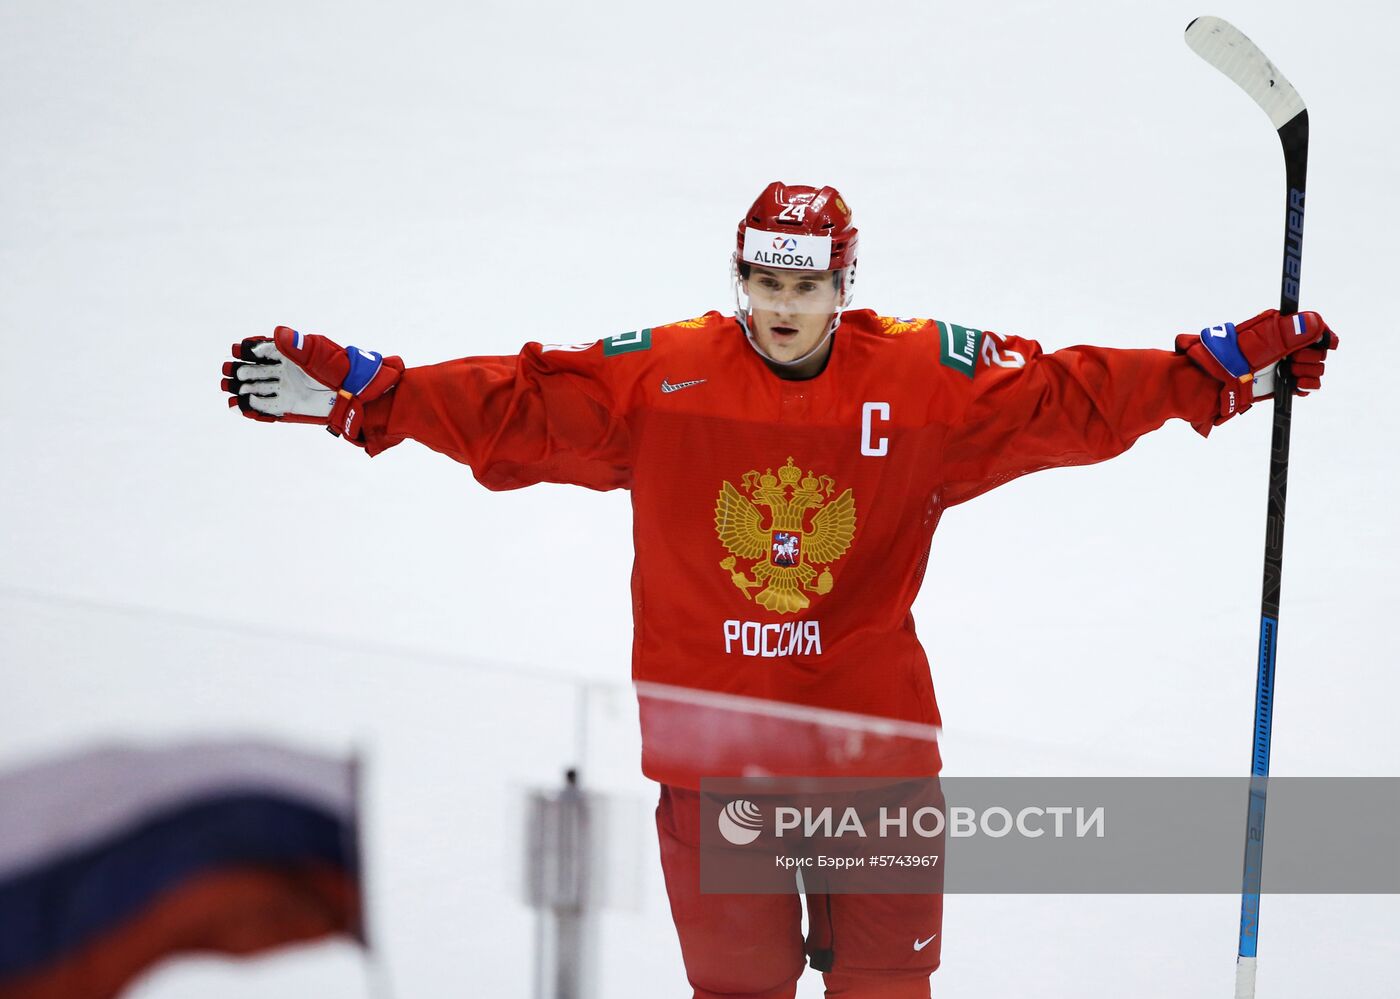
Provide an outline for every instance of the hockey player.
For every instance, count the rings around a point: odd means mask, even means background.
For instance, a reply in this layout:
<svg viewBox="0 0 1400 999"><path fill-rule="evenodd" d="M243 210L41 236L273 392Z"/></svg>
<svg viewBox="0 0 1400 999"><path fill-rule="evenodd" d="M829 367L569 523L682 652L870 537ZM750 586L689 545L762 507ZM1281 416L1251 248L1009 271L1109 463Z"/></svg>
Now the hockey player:
<svg viewBox="0 0 1400 999"><path fill-rule="evenodd" d="M1289 358L1300 395L1320 387L1326 351L1338 342L1317 313L1266 313L1176 338L1175 350L1132 350L1079 346L1046 353L1033 341L938 320L889 318L849 308L859 245L850 210L836 190L772 183L740 221L733 267L737 309L572 346L527 343L516 357L470 357L422 367L285 328L237 343L221 384L244 414L257 420L319 423L373 456L410 438L465 464L484 487L503 491L545 481L631 491L635 519L634 680L935 726L940 722L929 671L910 613L941 511L1031 471L1108 460L1172 418L1184 419L1203 436L1267 396L1271 380L1258 374ZM804 943L795 895L702 895L696 873L699 779L761 769L769 773L859 773L861 760L802 759L789 740L732 734L689 755L643 699L643 771L662 785L657 817L666 882L688 977L697 999L793 997L806 950L824 970L828 997L926 999L940 953L941 897L934 895L832 895L809 907L811 932ZM934 776L940 765L935 744L913 743L905 752L866 763L866 774Z"/></svg>

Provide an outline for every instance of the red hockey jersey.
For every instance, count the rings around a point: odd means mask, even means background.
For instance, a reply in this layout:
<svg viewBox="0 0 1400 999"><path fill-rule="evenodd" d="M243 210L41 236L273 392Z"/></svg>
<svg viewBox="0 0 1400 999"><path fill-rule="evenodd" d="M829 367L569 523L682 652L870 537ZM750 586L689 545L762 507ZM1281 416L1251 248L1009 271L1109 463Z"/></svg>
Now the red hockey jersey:
<svg viewBox="0 0 1400 999"><path fill-rule="evenodd" d="M783 727L796 705L896 720L930 732L940 721L929 670L909 612L925 570L931 539L942 511L1027 472L1109 459L1174 416L1206 433L1218 417L1219 384L1185 357L1166 351L1073 347L1045 354L1037 343L934 320L887 318L863 310L844 314L826 369L810 380L783 380L753 350L735 319L717 314L577 346L529 344L516 357L474 357L406 370L394 391L367 408L365 442L371 455L411 438L466 464L483 486L502 491L543 481L631 491L635 523L633 676L642 691L704 691L688 724L682 697L642 698L643 770L655 780L695 787L700 776L799 772L928 775L940 767L935 744L921 738L873 751L815 745L828 739ZM715 705L742 706L743 724L715 724Z"/></svg>

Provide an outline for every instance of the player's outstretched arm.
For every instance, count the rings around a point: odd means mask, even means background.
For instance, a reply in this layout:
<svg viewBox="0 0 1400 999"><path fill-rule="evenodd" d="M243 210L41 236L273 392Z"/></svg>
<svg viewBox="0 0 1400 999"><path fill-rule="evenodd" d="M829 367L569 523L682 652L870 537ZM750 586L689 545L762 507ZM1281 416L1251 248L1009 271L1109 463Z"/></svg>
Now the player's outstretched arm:
<svg viewBox="0 0 1400 999"><path fill-rule="evenodd" d="M632 444L628 413L630 386L647 353L608 357L602 340L590 345L565 347L529 342L516 355L468 357L407 369L393 393L369 405L362 428L367 452L372 455L411 439L470 467L477 481L491 490L512 489L543 482L579 485L600 490L628 487L631 478Z"/></svg>
<svg viewBox="0 0 1400 999"><path fill-rule="evenodd" d="M273 337L251 337L233 345L234 361L224 363L220 388L230 394L229 407L238 407L246 417L265 422L292 422L318 424L354 443L362 444L361 431L365 406L394 389L404 369L401 358L384 356L352 346L343 348L324 336L302 334L288 327L278 326Z"/></svg>
<svg viewBox="0 0 1400 999"><path fill-rule="evenodd" d="M234 361L224 363L221 387L230 394L229 404L256 420L321 424L375 456L405 440L414 440L469 466L479 482L491 489L510 489L541 482L575 484L597 489L625 488L630 482L631 444L617 382L627 383L629 367L625 359L607 363L602 342L569 347L528 343L518 355L469 357L406 369L399 357L385 357L354 347L343 348L327 338L278 327L272 338L255 337L233 345Z"/></svg>
<svg viewBox="0 0 1400 999"><path fill-rule="evenodd" d="M1338 343L1317 312L1284 317L1271 310L1237 326L1229 324L1178 338L1175 351L1076 346L1045 354L1034 341L988 334L990 363L979 360L973 396L962 418L951 429L944 453L945 505L954 505L1024 474L1044 469L1104 461L1126 451L1137 439L1176 418L1184 419L1203 435L1267 395L1273 380L1257 377L1283 358L1290 359L1300 394L1320 388L1327 351Z"/></svg>

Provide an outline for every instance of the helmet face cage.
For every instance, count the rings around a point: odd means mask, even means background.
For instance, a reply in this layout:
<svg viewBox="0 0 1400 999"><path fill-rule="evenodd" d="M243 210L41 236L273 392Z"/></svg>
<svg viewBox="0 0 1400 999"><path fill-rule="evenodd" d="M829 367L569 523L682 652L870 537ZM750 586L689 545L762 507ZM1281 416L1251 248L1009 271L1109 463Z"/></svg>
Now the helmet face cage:
<svg viewBox="0 0 1400 999"><path fill-rule="evenodd" d="M854 261L849 267L833 271L837 285L837 297L827 329L819 341L809 350L800 357L789 360L779 360L772 357L761 347L755 338L750 321L753 305L751 297L747 292L739 268L741 262L737 251L731 255L731 272L735 304L735 316L741 327L749 344L768 364L786 367L792 367L803 363L823 349L839 327L842 319L842 309L848 307L853 297L852 290L855 274Z"/></svg>
<svg viewBox="0 0 1400 999"><path fill-rule="evenodd" d="M730 257L730 274L737 318L746 328L754 308L781 309L798 313L811 311L832 312L835 318L852 304L856 267L853 262L849 267L829 270L836 292L834 303L823 298L821 306L810 306L788 300L781 306L746 287L746 280L742 272L745 267L764 267L765 265L748 263L741 260L737 250Z"/></svg>

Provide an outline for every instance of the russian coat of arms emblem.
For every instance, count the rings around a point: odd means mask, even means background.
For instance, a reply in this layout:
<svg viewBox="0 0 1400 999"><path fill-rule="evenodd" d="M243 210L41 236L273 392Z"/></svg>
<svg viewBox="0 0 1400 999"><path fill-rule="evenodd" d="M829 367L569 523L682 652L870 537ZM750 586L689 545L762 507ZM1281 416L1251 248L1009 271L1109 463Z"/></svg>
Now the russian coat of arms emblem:
<svg viewBox="0 0 1400 999"><path fill-rule="evenodd" d="M720 488L715 517L717 536L731 554L720 562L737 588L759 605L778 613L794 613L810 606L809 594L826 595L834 586L832 567L850 548L856 528L855 505L851 488L837 495L832 477L799 469L791 455L779 470L749 471L742 476L740 487L726 480ZM739 565L739 559L753 562L743 569Z"/></svg>

